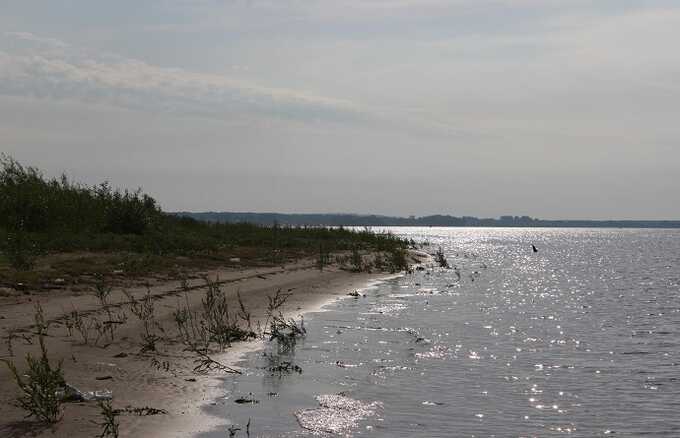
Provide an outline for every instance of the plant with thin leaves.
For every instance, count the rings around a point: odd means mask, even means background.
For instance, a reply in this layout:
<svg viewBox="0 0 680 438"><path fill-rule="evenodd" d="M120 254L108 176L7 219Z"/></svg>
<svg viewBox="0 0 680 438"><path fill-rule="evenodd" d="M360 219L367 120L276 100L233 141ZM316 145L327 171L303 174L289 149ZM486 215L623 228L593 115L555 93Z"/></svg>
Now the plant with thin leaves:
<svg viewBox="0 0 680 438"><path fill-rule="evenodd" d="M435 260L440 267L448 269L450 267L443 250L441 246L440 246L437 251L435 255Z"/></svg>
<svg viewBox="0 0 680 438"><path fill-rule="evenodd" d="M102 337L104 337L107 331L107 328L102 321L95 317L92 317L90 323L91 323L91 327L95 329L97 335L94 341L94 345L98 347L100 341Z"/></svg>
<svg viewBox="0 0 680 438"><path fill-rule="evenodd" d="M14 357L13 340L15 336L16 329L10 328L12 329L9 329L5 340L8 354L9 357Z"/></svg>
<svg viewBox="0 0 680 438"><path fill-rule="evenodd" d="M89 332L92 325L87 323L87 322L80 312L74 307L70 314L68 318L80 335L85 345L88 345L89 341Z"/></svg>
<svg viewBox="0 0 680 438"><path fill-rule="evenodd" d="M210 339L205 323L200 317L197 312L191 310L188 297L185 293L185 307L179 301L177 307L173 313L174 320L176 324L179 336L183 344L185 344L190 351L206 351L209 349Z"/></svg>
<svg viewBox="0 0 680 438"><path fill-rule="evenodd" d="M252 327L251 313L247 309L243 302L240 292L237 289L237 297L239 305L238 317L247 324L248 331L253 332Z"/></svg>
<svg viewBox="0 0 680 438"><path fill-rule="evenodd" d="M49 328L49 322L46 320L43 309L39 301L35 304L34 321L34 327L38 336L46 336Z"/></svg>
<svg viewBox="0 0 680 438"><path fill-rule="evenodd" d="M121 413L114 409L110 400L106 400L98 402L100 409L100 413L102 417L102 422L98 423L101 428L101 432L98 438L104 438L108 437L115 438L119 438L119 424L116 417Z"/></svg>
<svg viewBox="0 0 680 438"><path fill-rule="evenodd" d="M70 313L64 316L63 321L64 319L64 324L67 330L68 336L71 337L73 336L73 331L75 324L75 323Z"/></svg>
<svg viewBox="0 0 680 438"><path fill-rule="evenodd" d="M132 294L125 292L130 304L130 311L142 322L143 330L142 334L140 335L142 348L141 353L149 352L153 352L157 351L157 343L163 338L156 334L156 329L161 329L155 318L155 311L154 298L151 294L151 292L148 288L146 295L141 300L137 300Z"/></svg>
<svg viewBox="0 0 680 438"><path fill-rule="evenodd" d="M211 371L221 371L226 373L237 374L242 374L241 371L228 366L218 361L213 358L206 352L196 351L197 357L194 361L195 366L193 372L200 374L205 374Z"/></svg>
<svg viewBox="0 0 680 438"><path fill-rule="evenodd" d="M16 400L18 406L27 412L27 417L34 417L45 423L57 423L62 417L61 401L58 393L65 386L61 360L55 367L49 360L44 341L44 336L38 336L41 353L40 357L34 357L29 353L26 357L27 369L24 373L20 372L13 361L5 361L13 378L19 387L21 394Z"/></svg>
<svg viewBox="0 0 680 438"><path fill-rule="evenodd" d="M304 326L304 320L301 316L299 323L291 318L287 318L283 315L282 308L286 301L293 294L287 293L283 293L279 288L273 296L268 296L268 308L266 312L265 331L263 334L268 336L270 341L276 340L280 349L288 350L294 348L297 339L306 335L306 330Z"/></svg>
<svg viewBox="0 0 680 438"><path fill-rule="evenodd" d="M104 277L101 275L98 276L94 286L94 293L108 317L108 320L102 323L112 342L115 340L115 332L117 325L123 322L119 319L114 319L109 300L113 287L107 283Z"/></svg>
<svg viewBox="0 0 680 438"><path fill-rule="evenodd" d="M229 426L227 430L229 434L229 438L234 438L241 429L235 425L233 424Z"/></svg>
<svg viewBox="0 0 680 438"><path fill-rule="evenodd" d="M233 317L230 313L226 295L217 282L213 282L206 278L206 285L207 289L205 297L202 301L203 311L203 318L207 330L210 336L211 341L216 342L221 350L232 345L230 344L235 341L243 341L256 336L250 327L243 329L238 323L238 319ZM241 307L241 312L245 312L245 307ZM250 318L246 311L244 317Z"/></svg>
<svg viewBox="0 0 680 438"><path fill-rule="evenodd" d="M266 312L266 319L264 325L265 332L268 329L273 318L277 315L282 315L281 309L287 300L292 294L290 293L284 293L281 289L277 289L276 293L273 295L267 295L268 302L268 306ZM262 332L263 337L268 333Z"/></svg>

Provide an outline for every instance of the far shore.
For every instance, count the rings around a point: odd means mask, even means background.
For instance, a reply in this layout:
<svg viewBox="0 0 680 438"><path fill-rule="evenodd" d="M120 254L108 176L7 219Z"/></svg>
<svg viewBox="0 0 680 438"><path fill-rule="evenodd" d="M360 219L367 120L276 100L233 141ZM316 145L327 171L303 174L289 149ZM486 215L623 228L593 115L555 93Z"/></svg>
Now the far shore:
<svg viewBox="0 0 680 438"><path fill-rule="evenodd" d="M287 317L297 318L304 313L316 311L333 300L363 287L369 282L389 275L384 273L353 273L332 265L320 271L312 258L277 267L218 269L194 274L185 282L162 280L149 286L148 291L153 297L156 320L164 338L155 353L140 353L139 341L144 326L132 315L118 329L113 342L100 341L97 346L85 345L73 328L70 335L64 318L75 308L82 314L94 317L104 312L93 294L67 289L52 294L32 293L0 298L0 335L7 345L0 357L14 361L20 368L25 367L25 355L39 353L33 330L36 302L42 306L46 320L50 322L46 344L51 362L62 360L66 382L83 391L111 390L113 395L113 406L118 409L150 407L168 412L160 415L119 415L121 436L166 437L185 437L221 427L224 420L204 414L203 407L220 397L222 381L230 376L219 370L197 375L193 370L195 357L177 339L173 313L180 302L198 309L205 294L205 278L219 282L227 296L230 307L234 313L238 308L237 290L245 307L252 315L253 324L262 323L266 313L268 298L279 290L291 294L283 309ZM64 403L63 420L51 427L43 427L34 422L24 420L24 412L11 404L18 390L6 366L0 363L0 436L13 437L31 436L74 437L98 436L101 432L99 406L94 402ZM236 343L222 353L216 353L213 357L224 365L235 367L244 353L262 348L263 339ZM110 308L123 310L130 300L120 287L111 292ZM429 263L429 256L423 252L409 251L409 263ZM147 287L136 286L125 291L138 300L147 293Z"/></svg>

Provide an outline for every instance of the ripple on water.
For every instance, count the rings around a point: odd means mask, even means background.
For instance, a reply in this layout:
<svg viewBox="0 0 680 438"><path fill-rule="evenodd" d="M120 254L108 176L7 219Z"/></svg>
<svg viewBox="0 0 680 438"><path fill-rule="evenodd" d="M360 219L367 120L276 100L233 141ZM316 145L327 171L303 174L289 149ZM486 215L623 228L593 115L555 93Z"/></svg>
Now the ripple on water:
<svg viewBox="0 0 680 438"><path fill-rule="evenodd" d="M382 284L360 300L341 300L317 316L309 318L308 337L295 349L295 361L304 367L304 375L278 378L250 376L250 386L240 385L238 394L258 389L280 393L275 404L262 396L254 423L285 434L280 436L371 436L377 438L416 436L679 436L678 395L680 391L680 317L680 231L493 229L402 229L403 237L417 237L420 232L436 246L442 245L454 270L419 271ZM308 401L318 394L335 394L343 387L353 387L357 398L382 401L386 408L340 396L321 396L318 404ZM253 413L252 406L232 406L243 425ZM538 255L526 250L535 241L541 245ZM476 261L469 258L472 252L480 255ZM486 263L490 268L482 270L478 263ZM210 437L225 437L223 431Z"/></svg>
<svg viewBox="0 0 680 438"><path fill-rule="evenodd" d="M400 312L407 308L406 304L400 303L385 303L373 307L370 312L374 314L395 314Z"/></svg>
<svg viewBox="0 0 680 438"><path fill-rule="evenodd" d="M441 345L434 345L429 351L425 352L420 352L415 354L415 357L421 359L445 359L451 355L451 350L449 347Z"/></svg>

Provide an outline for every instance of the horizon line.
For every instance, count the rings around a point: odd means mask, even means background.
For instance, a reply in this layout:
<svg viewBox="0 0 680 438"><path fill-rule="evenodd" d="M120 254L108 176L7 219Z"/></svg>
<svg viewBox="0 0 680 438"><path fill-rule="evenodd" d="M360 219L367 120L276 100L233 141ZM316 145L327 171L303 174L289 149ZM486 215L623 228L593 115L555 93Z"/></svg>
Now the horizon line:
<svg viewBox="0 0 680 438"><path fill-rule="evenodd" d="M629 222L640 223L644 222L657 223L668 223L676 222L680 223L680 218L670 219L618 219L614 218L602 219L587 219L583 218L575 219L549 218L544 218L526 215L501 215L494 217L488 216L460 215L456 215L449 213L438 213L419 215L400 215L376 213L334 212L287 212L265 211L249 211L205 210L200 211L178 210L176 211L167 211L171 214L220 214L243 215L270 215L293 216L351 216L359 218L364 217L375 217L392 219L415 220L437 217L442 217L460 219L493 220L497 221L510 220L525 220L551 222Z"/></svg>

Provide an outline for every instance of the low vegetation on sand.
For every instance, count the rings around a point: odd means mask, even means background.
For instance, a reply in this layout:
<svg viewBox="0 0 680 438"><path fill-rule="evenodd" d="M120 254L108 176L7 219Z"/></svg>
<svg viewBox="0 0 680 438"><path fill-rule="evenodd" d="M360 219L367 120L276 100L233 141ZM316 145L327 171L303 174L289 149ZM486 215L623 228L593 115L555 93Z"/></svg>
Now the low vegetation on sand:
<svg viewBox="0 0 680 438"><path fill-rule="evenodd" d="M140 350L136 355L137 359L149 358L152 367L162 371L174 373L175 366L169 360L186 358L185 352L194 360L193 374L205 374L213 372L241 374L240 371L214 359L211 354L222 352L234 342L259 338L278 345L278 355L270 354L270 372L281 377L295 373L302 374L302 368L290 361L282 360L279 355L293 350L298 339L305 338L306 331L302 317L298 320L284 316L283 307L291 294L282 292L279 288L274 295L268 295L268 305L263 319L254 329L251 314L238 295L238 307L236 311L230 311L226 296L219 284L206 278L205 296L199 309L194 310L178 302L173 315L176 325L176 331L166 330L155 318L155 306L153 297L148 293L141 299L135 298L132 294L126 293L128 310L138 317L143 328L139 342ZM148 407L128 407L124 409L114 409L111 394L83 393L67 383L62 366L64 360L55 361L48 356L45 339L54 335L49 332L51 323L46 320L41 306L38 302L35 306L33 333L25 338L32 346L35 336L39 342L39 357L27 352L24 364L11 358L15 356L10 345L9 358L0 360L6 365L17 387L18 394L13 403L23 410L26 417L33 417L38 424L49 425L59 422L63 415L62 403L74 402L97 401L100 409L100 421L95 423L100 427L100 437L119 437L119 423L117 417L123 414L147 415L168 414L166 410ZM101 309L90 313L90 322L98 320L96 315L111 315L110 304L106 299L101 299ZM176 349L170 354L173 345L179 344L186 346L182 351ZM78 336L70 330L68 337L73 338ZM102 285L101 291L109 290L108 285ZM110 333L104 328L100 337ZM120 323L124 324L129 320L125 316ZM165 347L162 352L158 347L161 343ZM185 298L189 290L185 289Z"/></svg>
<svg viewBox="0 0 680 438"><path fill-rule="evenodd" d="M153 272L179 278L187 271L230 265L271 266L309 257L316 259L321 269L330 262L330 254L343 252L378 251L385 255L384 260L392 261L390 270L403 270L403 252L409 243L389 234L377 234L367 230L351 230L346 228L261 226L243 223L237 224L208 223L163 212L155 199L139 190L134 191L115 189L107 182L92 186L74 182L64 175L58 178L46 178L37 168L24 166L10 157L3 155L0 159L0 287L46 289L63 287L79 276L81 284L89 278L93 284L102 276L141 277Z"/></svg>
<svg viewBox="0 0 680 438"><path fill-rule="evenodd" d="M43 334L39 332L38 337L40 349L40 357L33 357L30 353L26 357L27 366L25 372L20 372L14 362L10 360L4 360L20 390L20 395L16 400L16 404L26 412L28 417L33 417L38 420L47 423L54 423L60 420L62 414L61 407L61 400L58 393L65 385L61 362L55 366L48 357Z"/></svg>
<svg viewBox="0 0 680 438"><path fill-rule="evenodd" d="M67 177L47 178L36 168L26 167L8 156L0 156L0 298L8 294L36 292L34 322L30 327L8 329L5 341L8 355L3 361L16 385L17 395L13 402L28 416L46 425L59 422L64 414L63 403L74 401L100 401L100 437L118 437L119 416L138 411L140 416L167 412L151 408L115 409L109 394L91 396L72 387L67 381L74 368L62 367L66 350L76 364L71 346L91 349L134 344L129 353L122 352L113 357L135 356L135 360L148 359L151 367L162 373L236 373L240 371L220 362L218 354L236 342L259 338L277 346L269 371L281 378L303 370L286 356L306 334L304 320L292 318L282 311L292 289L269 296L264 315L253 317L238 293L231 303L220 282L205 277L205 286L188 282L211 269L225 267L277 266L300 260L305 267L323 270L332 266L350 271L400 271L408 268L407 249L411 243L390 234L379 234L366 229L319 227L289 227L210 223L163 212L154 198L139 191L113 189L107 182L92 187L72 181ZM58 318L47 319L41 304L44 291L63 288L75 294L86 292L96 299L99 308L79 309L73 304ZM179 298L172 314L176 330L167 324L156 302L161 297L152 293L151 282L180 279L180 287L172 291ZM69 349L60 351L53 327L60 327ZM15 354L12 341L23 338L22 353ZM205 290L200 305L188 295ZM128 290L130 286L146 285L147 294ZM113 291L123 291L124 300L114 298Z"/></svg>

